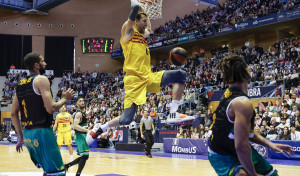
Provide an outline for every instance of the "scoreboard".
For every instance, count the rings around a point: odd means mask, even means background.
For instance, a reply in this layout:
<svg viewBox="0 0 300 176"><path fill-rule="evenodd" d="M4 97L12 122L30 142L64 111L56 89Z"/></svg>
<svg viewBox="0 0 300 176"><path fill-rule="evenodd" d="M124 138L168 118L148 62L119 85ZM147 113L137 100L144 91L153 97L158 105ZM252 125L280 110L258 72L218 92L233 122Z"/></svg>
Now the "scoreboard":
<svg viewBox="0 0 300 176"><path fill-rule="evenodd" d="M81 39L82 50L83 54L88 53L112 53L113 44L114 40L109 38L96 37L94 38L87 38Z"/></svg>

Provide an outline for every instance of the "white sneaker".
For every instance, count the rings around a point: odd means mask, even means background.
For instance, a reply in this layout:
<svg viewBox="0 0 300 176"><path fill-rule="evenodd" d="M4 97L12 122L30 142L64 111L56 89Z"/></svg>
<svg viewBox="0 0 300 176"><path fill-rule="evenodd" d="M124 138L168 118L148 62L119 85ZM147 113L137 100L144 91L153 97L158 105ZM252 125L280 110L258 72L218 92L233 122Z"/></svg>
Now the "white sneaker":
<svg viewBox="0 0 300 176"><path fill-rule="evenodd" d="M168 125L187 125L192 123L195 119L195 117L193 116L188 116L184 114L181 114L177 112L173 113L170 113L168 116L166 121Z"/></svg>

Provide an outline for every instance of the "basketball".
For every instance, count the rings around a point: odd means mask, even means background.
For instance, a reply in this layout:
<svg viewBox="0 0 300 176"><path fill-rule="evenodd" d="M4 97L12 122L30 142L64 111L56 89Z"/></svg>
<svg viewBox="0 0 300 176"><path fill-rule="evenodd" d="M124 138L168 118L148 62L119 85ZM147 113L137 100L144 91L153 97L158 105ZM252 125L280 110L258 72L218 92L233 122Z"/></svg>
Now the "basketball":
<svg viewBox="0 0 300 176"><path fill-rule="evenodd" d="M169 60L171 64L178 66L184 65L187 60L187 53L185 49L180 47L175 47L177 48L174 48L170 51Z"/></svg>

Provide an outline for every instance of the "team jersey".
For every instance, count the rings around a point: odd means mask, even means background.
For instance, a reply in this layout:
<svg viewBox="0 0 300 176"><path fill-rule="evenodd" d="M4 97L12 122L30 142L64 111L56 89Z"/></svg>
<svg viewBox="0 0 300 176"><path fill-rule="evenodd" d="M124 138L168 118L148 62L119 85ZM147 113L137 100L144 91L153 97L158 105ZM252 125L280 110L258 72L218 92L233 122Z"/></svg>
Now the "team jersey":
<svg viewBox="0 0 300 176"><path fill-rule="evenodd" d="M88 124L87 126L87 119L86 112L84 112L79 109L75 112L78 113L80 112L82 115L82 117L79 124L81 127L87 128ZM75 129L75 132L81 133L85 133L87 132L82 132Z"/></svg>
<svg viewBox="0 0 300 176"><path fill-rule="evenodd" d="M35 78L39 76L40 75L35 74L31 74L26 77L26 78L21 80L18 84L16 88L16 93L20 108L21 114L21 121L23 125L24 125L26 129L47 128L51 126L53 118L53 116L46 111L41 94L37 93L33 86Z"/></svg>
<svg viewBox="0 0 300 176"><path fill-rule="evenodd" d="M213 114L213 121L211 125L212 133L209 140L209 147L212 151L222 155L232 155L237 156L235 148L234 139L234 121L231 121L228 115L228 110L233 100L239 97L245 97L249 98L246 94L242 92L239 88L235 87L229 87L224 93L224 94L221 99L219 105ZM254 134L254 123L255 113L254 111L251 120L251 125L249 138L253 138Z"/></svg>
<svg viewBox="0 0 300 176"><path fill-rule="evenodd" d="M135 29L134 28L134 32L130 39L126 41L122 41L122 37L120 41L122 47L125 59L124 63L123 68L127 75L147 76L151 71L151 63L150 53L147 40L144 37L144 36ZM146 77L144 78L142 77L141 79L146 79Z"/></svg>
<svg viewBox="0 0 300 176"><path fill-rule="evenodd" d="M67 132L71 130L71 125L70 127L71 119L71 115L68 113L63 113L65 114L59 113L56 118L57 118L58 130L58 132Z"/></svg>

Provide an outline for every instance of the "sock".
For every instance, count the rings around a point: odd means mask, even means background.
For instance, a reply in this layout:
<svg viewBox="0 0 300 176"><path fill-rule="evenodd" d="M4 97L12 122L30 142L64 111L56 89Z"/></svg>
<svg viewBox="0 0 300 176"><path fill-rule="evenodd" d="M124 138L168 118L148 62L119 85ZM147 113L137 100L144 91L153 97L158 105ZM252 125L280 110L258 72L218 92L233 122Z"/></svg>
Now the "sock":
<svg viewBox="0 0 300 176"><path fill-rule="evenodd" d="M103 126L102 124L100 128L102 129L103 133L104 132L108 129L110 128L108 124L108 122L106 122Z"/></svg>
<svg viewBox="0 0 300 176"><path fill-rule="evenodd" d="M178 109L180 101L178 100L172 100L170 111L170 113L175 113Z"/></svg>

